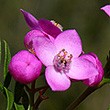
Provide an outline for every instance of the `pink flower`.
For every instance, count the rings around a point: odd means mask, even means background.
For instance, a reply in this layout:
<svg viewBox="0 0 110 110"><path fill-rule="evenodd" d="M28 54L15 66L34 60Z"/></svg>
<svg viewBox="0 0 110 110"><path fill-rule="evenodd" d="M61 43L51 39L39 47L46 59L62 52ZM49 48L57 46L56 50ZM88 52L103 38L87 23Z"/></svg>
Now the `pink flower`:
<svg viewBox="0 0 110 110"><path fill-rule="evenodd" d="M32 82L37 78L39 77L41 71L42 65L40 61L31 53L27 52L29 51L23 50L17 53L17 54L13 56L9 65L9 71L10 73L16 81L18 81L24 84L28 84Z"/></svg>
<svg viewBox="0 0 110 110"><path fill-rule="evenodd" d="M105 11L105 12L110 18L110 5L105 5L105 6L100 9L104 11Z"/></svg>
<svg viewBox="0 0 110 110"><path fill-rule="evenodd" d="M35 48L35 52L38 57L45 66L46 66L45 75L47 82L53 91L63 91L69 88L71 84L70 77L71 79L80 80L84 80L94 76L98 74L98 71L92 62L84 58L79 57L79 56L82 52L82 46L80 38L76 31L77 30L67 30L58 35L54 41L55 42L51 42L48 38L40 36L36 37L38 38L33 39L33 44Z"/></svg>
<svg viewBox="0 0 110 110"><path fill-rule="evenodd" d="M89 53L85 55L81 55L81 57L87 59L92 62L97 69L98 70L98 74L85 80L83 80L83 82L85 85L93 87L93 86L97 86L102 80L104 73L104 71L102 65L97 56L93 53Z"/></svg>
<svg viewBox="0 0 110 110"><path fill-rule="evenodd" d="M62 32L62 26L61 25L54 22L53 20L51 21L44 19L37 20L36 18L29 13L25 11L22 9L19 10L24 14L25 20L28 26L33 30L39 30L46 34L51 36L55 38L56 38L56 36Z"/></svg>
<svg viewBox="0 0 110 110"><path fill-rule="evenodd" d="M34 53L34 49L32 39L38 36L43 36L49 38L52 42L56 37L56 36L62 32L62 27L61 25L54 22L53 20L51 21L44 19L37 20L36 18L29 13L21 9L19 10L24 14L25 20L27 24L32 30L33 31L28 32L25 37L24 42L25 47L29 50L29 51Z"/></svg>

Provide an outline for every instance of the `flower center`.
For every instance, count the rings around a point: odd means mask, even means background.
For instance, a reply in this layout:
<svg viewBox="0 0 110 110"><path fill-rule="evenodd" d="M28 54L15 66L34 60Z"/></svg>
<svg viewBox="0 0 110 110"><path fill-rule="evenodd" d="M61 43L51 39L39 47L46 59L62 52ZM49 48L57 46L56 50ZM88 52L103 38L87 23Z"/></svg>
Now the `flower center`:
<svg viewBox="0 0 110 110"><path fill-rule="evenodd" d="M57 23L53 20L50 21L56 26L62 31L63 31L63 27L59 24Z"/></svg>
<svg viewBox="0 0 110 110"><path fill-rule="evenodd" d="M71 53L68 57L67 53L68 54L67 50L66 52L65 49L62 49L54 58L53 63L56 70L60 72L64 72L64 73L69 71L70 67L71 60L73 56Z"/></svg>

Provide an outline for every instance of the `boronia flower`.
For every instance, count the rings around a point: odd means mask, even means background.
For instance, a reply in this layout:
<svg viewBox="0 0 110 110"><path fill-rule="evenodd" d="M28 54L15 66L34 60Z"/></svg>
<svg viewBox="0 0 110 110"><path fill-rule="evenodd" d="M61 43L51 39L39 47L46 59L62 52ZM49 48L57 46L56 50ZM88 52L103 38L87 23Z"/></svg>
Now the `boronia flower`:
<svg viewBox="0 0 110 110"><path fill-rule="evenodd" d="M50 21L45 19L40 19L38 20L33 16L29 13L25 11L22 9L19 10L23 13L23 14L25 18L25 20L28 26L33 30L39 30L46 34L51 36L55 38L56 38L57 35L61 33L63 28L62 27L61 25L57 23L53 20Z"/></svg>
<svg viewBox="0 0 110 110"><path fill-rule="evenodd" d="M35 52L38 57L45 66L46 66L45 75L47 82L53 91L63 91L69 88L71 84L71 83L70 79L81 80L87 79L94 76L98 74L98 71L92 62L84 58L79 57L79 56L82 52L82 46L80 38L76 31L77 30L67 30L58 35L54 41L55 42L51 42L48 38L40 36L34 39L33 40L33 44L35 48Z"/></svg>
<svg viewBox="0 0 110 110"><path fill-rule="evenodd" d="M33 16L29 13L21 9L20 9L23 14L24 14L25 20L27 24L32 30L33 31L28 32L25 37L24 42L25 47L29 50L29 51L34 53L34 49L32 39L35 37L39 36L43 36L49 38L52 42L56 37L57 35L61 33L63 28L62 27L61 25L57 23L53 20L49 21L50 20L42 19L38 20Z"/></svg>
<svg viewBox="0 0 110 110"><path fill-rule="evenodd" d="M105 6L100 9L104 11L105 11L105 12L110 18L110 5L105 5Z"/></svg>
<svg viewBox="0 0 110 110"><path fill-rule="evenodd" d="M90 52L91 53L89 53L85 55L81 55L81 57L87 59L93 63L97 69L98 70L98 74L85 80L83 80L83 82L85 85L93 87L93 86L97 86L102 80L104 73L104 71L101 63L98 58L95 54Z"/></svg>
<svg viewBox="0 0 110 110"><path fill-rule="evenodd" d="M27 52L29 51L23 50L17 53L17 54L13 56L10 63L8 69L9 67L9 71L10 73L16 81L18 81L24 84L28 84L34 81L35 79L39 77L41 71L42 65L40 61L31 53Z"/></svg>

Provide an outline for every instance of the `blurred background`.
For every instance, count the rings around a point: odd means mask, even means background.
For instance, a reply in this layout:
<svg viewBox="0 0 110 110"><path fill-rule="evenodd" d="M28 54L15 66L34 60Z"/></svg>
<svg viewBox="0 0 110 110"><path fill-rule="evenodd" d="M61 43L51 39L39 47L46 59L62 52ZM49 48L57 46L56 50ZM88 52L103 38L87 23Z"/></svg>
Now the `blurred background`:
<svg viewBox="0 0 110 110"><path fill-rule="evenodd" d="M99 58L103 65L104 66L106 62L106 58L110 49L110 19L100 8L106 4L110 4L110 0L0 0L0 38L6 40L10 48L12 55L12 56L19 51L25 49L24 44L24 37L29 30L30 32L30 29L25 22L23 14L20 11L21 8L29 12L33 15L38 19L44 19L53 20L53 19L62 25L64 30L69 29L76 29L82 41L83 49L86 53L90 52L94 52ZM62 92L52 92L49 88L45 95L49 97L49 99L40 104L40 110L63 110L82 93L87 87L80 82L79 83L75 82L77 83L72 83L71 87L66 91ZM96 91L84 100L75 110L106 110L110 103L110 85L108 84L107 84L100 89ZM5 110L6 108L6 100L4 96L0 93L0 110ZM39 79L38 83L41 85L45 84L45 78L43 77ZM14 90L14 81L12 78L10 89ZM2 80L2 75L0 75L0 80Z"/></svg>

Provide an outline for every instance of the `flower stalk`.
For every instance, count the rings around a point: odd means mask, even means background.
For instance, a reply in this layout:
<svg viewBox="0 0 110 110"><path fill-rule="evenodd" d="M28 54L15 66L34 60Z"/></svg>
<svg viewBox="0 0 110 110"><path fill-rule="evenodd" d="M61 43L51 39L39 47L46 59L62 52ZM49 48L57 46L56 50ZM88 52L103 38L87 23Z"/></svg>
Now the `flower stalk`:
<svg viewBox="0 0 110 110"><path fill-rule="evenodd" d="M34 93L30 92L29 91L30 100L29 98L30 102L29 100L30 110L35 110L33 109L34 105ZM31 90L35 89L35 84L36 80L35 79L31 85Z"/></svg>
<svg viewBox="0 0 110 110"><path fill-rule="evenodd" d="M44 100L48 99L49 98L43 95L46 91L48 88L46 85L43 90L39 92L40 94L38 97L38 98L35 103L34 106L34 110L37 110L40 103Z"/></svg>
<svg viewBox="0 0 110 110"><path fill-rule="evenodd" d="M48 88L48 86L44 86L37 88L35 88L35 85L36 81L35 79L31 85L31 88L30 88L26 85L25 84L26 89L29 94L29 106L28 110L37 110L38 108L38 107L42 101L47 99L49 98L43 95L46 91ZM36 92L37 92L40 91L39 94L40 92L40 94L35 102L34 97Z"/></svg>
<svg viewBox="0 0 110 110"><path fill-rule="evenodd" d="M76 99L73 103L72 101L72 105L71 103L70 106L65 110L74 110L85 98L91 94L96 90L100 88L107 83L110 83L110 79L104 78L103 79L99 85L95 87L89 87Z"/></svg>
<svg viewBox="0 0 110 110"><path fill-rule="evenodd" d="M96 87L88 87L75 101L65 110L74 110L86 97L92 93L98 88Z"/></svg>

